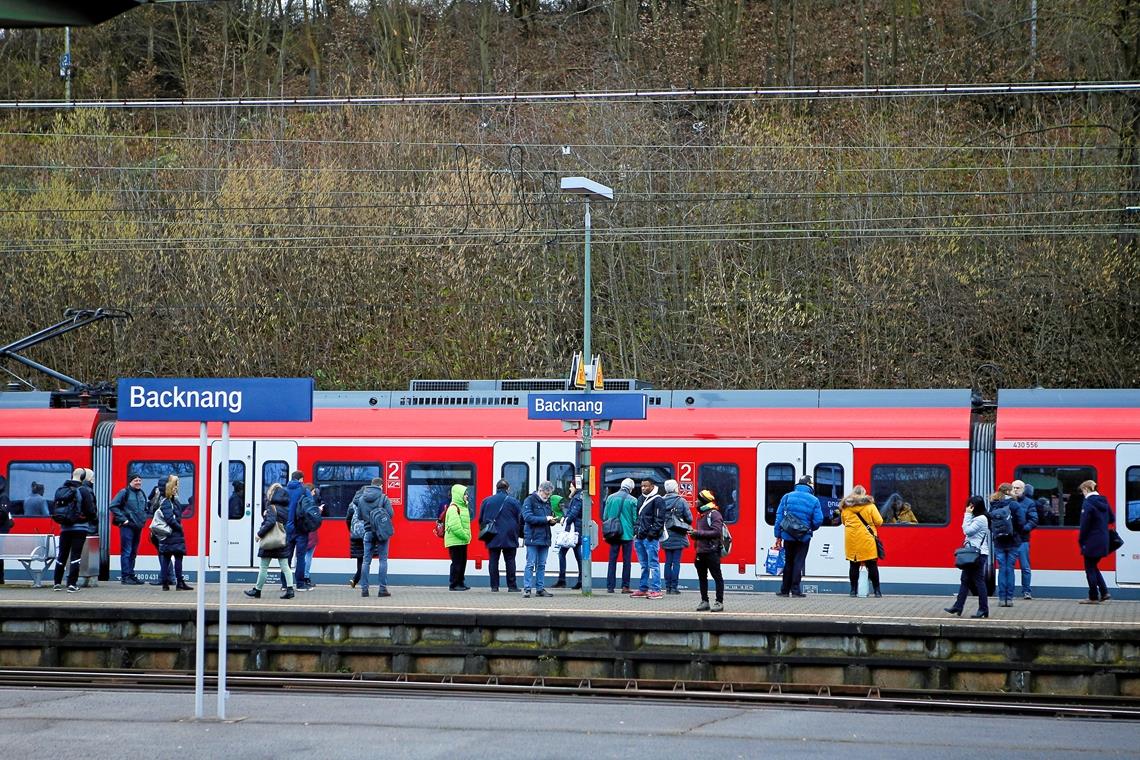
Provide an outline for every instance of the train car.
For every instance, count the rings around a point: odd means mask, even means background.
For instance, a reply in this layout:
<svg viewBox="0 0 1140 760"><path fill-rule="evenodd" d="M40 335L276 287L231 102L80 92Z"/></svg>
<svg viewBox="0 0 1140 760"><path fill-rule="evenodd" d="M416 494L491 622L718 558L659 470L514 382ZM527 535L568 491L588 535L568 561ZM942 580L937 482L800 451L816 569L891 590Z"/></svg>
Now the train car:
<svg viewBox="0 0 1140 760"><path fill-rule="evenodd" d="M1126 517L1117 523L1126 546L1102 564L1122 586L1136 581L1140 526L1140 392L1002 391L995 422L975 408L969 391L649 391L649 413L644 421L620 421L594 437L592 477L595 521L602 501L625 478L677 479L687 500L706 487L716 494L736 540L723 566L729 589L774 590L776 579L764 572L778 499L804 474L812 475L826 511L857 484L864 485L884 510L882 580L887 593L944 592L958 583L951 552L961 541L962 509L970 493L989 493L996 481L1019 477L1034 486L1048 521L1031 542L1035 588L1076 595L1085 587L1072 514L1075 484L1090 478ZM548 478L561 490L577 473L577 437L558 422L526 419L527 382L476 381L458 389L316 394L311 423L233 423L228 465L221 461L220 425L208 426L207 476L202 478L197 424L124 422L92 410L20 408L10 397L0 404L1 466L18 533L48 532L58 527L47 518L24 514L21 504L33 475L81 465L96 469L105 577L118 577L118 535L106 520L106 505L131 471L141 473L147 491L166 473L179 474L190 553L196 553L199 520L205 519L211 569L225 561L241 577L257 563L255 534L265 493L272 482L284 482L295 468L320 488L326 511L311 573L316 583L344 583L356 567L349 557L345 512L356 489L379 476L397 512L388 569L394 583L443 583L449 558L431 528L454 483L470 485L476 507L503 477L520 499ZM805 588L822 592L848 589L842 527L826 525L814 534L806 567ZM476 540L469 551L469 579L485 576L486 549ZM154 549L145 542L136 567L141 576L158 575ZM594 544L593 576L605 576L608 546ZM235 498L220 492L224 465L238 488ZM690 548L683 559L682 584L694 583ZM209 515L200 515L198 489L208 493ZM228 521L228 545L219 546L221 520ZM547 571L558 567L553 551Z"/></svg>

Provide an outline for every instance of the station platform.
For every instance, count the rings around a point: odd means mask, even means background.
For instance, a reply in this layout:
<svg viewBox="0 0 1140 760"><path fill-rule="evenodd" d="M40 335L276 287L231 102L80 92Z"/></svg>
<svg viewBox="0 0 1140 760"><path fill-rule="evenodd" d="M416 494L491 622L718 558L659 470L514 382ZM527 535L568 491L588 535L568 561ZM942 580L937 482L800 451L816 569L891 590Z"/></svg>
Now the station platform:
<svg viewBox="0 0 1140 760"><path fill-rule="evenodd" d="M227 667L230 671L404 673L440 675L691 680L747 683L869 685L887 688L1103 695L1140 697L1140 602L1116 600L1085 606L1070 598L1018 600L1011 609L991 604L990 619L970 620L977 600L968 601L964 618L946 614L950 596L891 596L864 598L827 594L785 599L770 593L728 593L723 613L696 612L699 595L691 590L656 600L556 589L552 598L525 598L520 594L479 588L457 593L438 586L390 586L391 598L364 597L346 585L324 585L282 601L275 585L267 585L262 600L244 597L245 585L229 584L227 596ZM196 591L163 591L157 587L105 583L72 594L16 583L0 587L0 667L128 668L186 671L194 666ZM215 650L218 628L218 586L207 584L207 634ZM216 669L216 652L207 657Z"/></svg>

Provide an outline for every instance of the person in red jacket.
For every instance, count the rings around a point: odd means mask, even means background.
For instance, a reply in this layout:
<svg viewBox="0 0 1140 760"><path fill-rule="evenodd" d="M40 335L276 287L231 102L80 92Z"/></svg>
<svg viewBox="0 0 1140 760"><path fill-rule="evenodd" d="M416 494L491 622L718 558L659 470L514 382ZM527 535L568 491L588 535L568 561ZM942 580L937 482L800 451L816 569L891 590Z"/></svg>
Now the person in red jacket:
<svg viewBox="0 0 1140 760"><path fill-rule="evenodd" d="M696 611L707 611L718 612L723 611L724 584L721 566L721 550L722 530L724 522L713 493L706 489L699 493L698 516L690 532L695 538L696 551L694 564L697 571L701 599ZM713 577L715 584L715 601L710 605L708 593L708 575Z"/></svg>

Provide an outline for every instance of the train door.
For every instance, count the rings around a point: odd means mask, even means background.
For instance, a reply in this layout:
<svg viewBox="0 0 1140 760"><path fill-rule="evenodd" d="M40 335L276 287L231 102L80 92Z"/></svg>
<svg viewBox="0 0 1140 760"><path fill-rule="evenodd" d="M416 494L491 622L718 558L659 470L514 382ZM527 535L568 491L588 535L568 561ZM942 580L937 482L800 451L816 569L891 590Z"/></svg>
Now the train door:
<svg viewBox="0 0 1140 760"><path fill-rule="evenodd" d="M576 460L576 443L572 441L510 441L494 443L494 469L492 481L486 493L494 493L494 482L503 477L510 483L510 493L521 502L544 480L552 480L557 492L564 493L567 480L575 474Z"/></svg>
<svg viewBox="0 0 1140 760"><path fill-rule="evenodd" d="M838 513L839 502L850 486L853 457L853 445L845 442L814 442L767 442L758 445L757 461L759 504L763 511L763 518L757 520L757 542L756 575L764 575L767 552L773 543L775 517L780 499L794 488L797 481L805 475L811 475L815 482L815 492L824 512L825 524L814 533L805 565L805 574L812 577L833 578L847 578L848 567L844 554L843 527L832 524L827 518Z"/></svg>
<svg viewBox="0 0 1140 760"><path fill-rule="evenodd" d="M266 491L273 482L286 483L290 472L297 467L297 447L294 441L249 441L231 440L229 460L231 487L229 494L221 494L223 476L220 441L213 442L211 460L214 464L213 479L213 505L210 518L210 566L218 568L221 564L218 541L221 519L229 520L228 531L227 564L231 567L242 568L253 567L257 564L255 533L260 524L262 504ZM240 489L233 486L236 481L242 485Z"/></svg>
<svg viewBox="0 0 1140 760"><path fill-rule="evenodd" d="M1116 579L1118 583L1140 583L1140 444L1125 444L1117 446L1117 481L1116 528L1124 542L1123 546L1116 551Z"/></svg>

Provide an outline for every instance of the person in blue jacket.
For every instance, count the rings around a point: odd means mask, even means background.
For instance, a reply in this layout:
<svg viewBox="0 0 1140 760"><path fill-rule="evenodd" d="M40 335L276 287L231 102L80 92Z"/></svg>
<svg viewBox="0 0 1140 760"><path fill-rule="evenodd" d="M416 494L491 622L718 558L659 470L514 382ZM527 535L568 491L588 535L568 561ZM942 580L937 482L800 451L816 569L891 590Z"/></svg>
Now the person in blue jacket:
<svg viewBox="0 0 1140 760"><path fill-rule="evenodd" d="M1088 600L1082 600L1080 604L1095 604L1108 601L1111 597L1102 574L1098 567L1099 561L1111 553L1109 546L1109 526L1115 522L1115 516L1107 500L1097 490L1096 481L1086 480L1079 487L1084 497L1081 513L1078 540L1080 551L1083 557L1088 589Z"/></svg>
<svg viewBox="0 0 1140 760"><path fill-rule="evenodd" d="M823 515L821 503L815 495L811 475L800 478L793 490L782 497L777 508L774 531L777 549L784 547L786 555L781 587L777 595L783 597L803 597L801 582L810 541L814 531L822 525Z"/></svg>
<svg viewBox="0 0 1140 760"><path fill-rule="evenodd" d="M490 587L492 592L498 592L500 588L499 560L502 556L505 567L508 592L519 592L516 573L516 557L521 520L521 504L509 493L510 483L505 479L500 479L496 485L496 493L486 498L481 504L478 519L479 527L493 522L497 532L485 542L488 550Z"/></svg>

